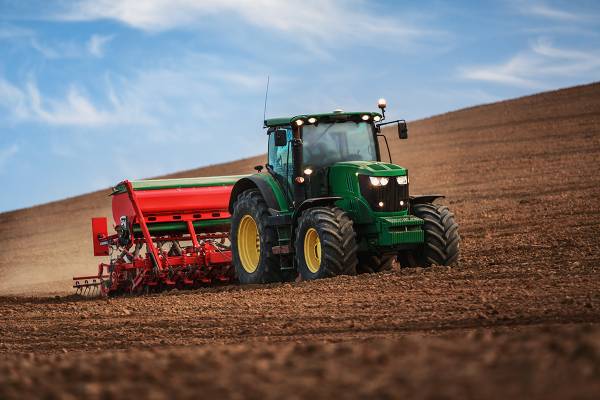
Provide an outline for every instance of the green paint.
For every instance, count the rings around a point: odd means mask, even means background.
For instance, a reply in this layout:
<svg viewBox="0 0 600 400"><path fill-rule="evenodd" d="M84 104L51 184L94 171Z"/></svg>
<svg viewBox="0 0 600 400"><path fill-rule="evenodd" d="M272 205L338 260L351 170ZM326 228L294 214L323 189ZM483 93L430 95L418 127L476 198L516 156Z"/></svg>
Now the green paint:
<svg viewBox="0 0 600 400"><path fill-rule="evenodd" d="M165 179L156 179L131 181L133 189L136 191L141 190L157 190L166 189L189 188L201 187L220 186L232 186L240 179L250 175L236 175L234 176L199 177L193 178ZM125 184L121 183L113 188L112 195L126 192Z"/></svg>
<svg viewBox="0 0 600 400"><path fill-rule="evenodd" d="M288 126L300 118L306 122L309 118L315 118L320 122L330 122L348 120L359 120L364 115L368 115L372 118L376 116L381 117L383 116L379 113L375 112L344 112L340 113L334 113L312 114L299 115L287 117L270 118L265 121L265 125L269 127Z"/></svg>
<svg viewBox="0 0 600 400"><path fill-rule="evenodd" d="M360 231L370 246L379 248L391 247L406 244L421 244L424 240L424 233L421 227L423 220L414 216L406 215L405 216L375 217L373 223L368 225L359 226L357 230Z"/></svg>
<svg viewBox="0 0 600 400"><path fill-rule="evenodd" d="M177 232L186 233L188 232L187 223L179 221L177 222L146 223L151 234L152 233L170 233ZM229 230L229 226L231 222L230 219L215 219L202 221L201 220L193 221L193 225L196 230L206 231L207 228L215 228L222 227L222 231L226 232ZM141 227L136 223L133 227L133 233L141 233Z"/></svg>
<svg viewBox="0 0 600 400"><path fill-rule="evenodd" d="M398 216L403 216L407 215L407 211L394 212L390 213L373 211L370 206L361 194L358 179L358 175L378 176L384 176L391 177L407 175L408 171L404 168L391 164L380 162L353 161L349 162L340 162L333 165L329 168L329 190L331 196L338 196L343 198L336 204L341 208L347 212L356 224L368 224L373 223L375 217Z"/></svg>
<svg viewBox="0 0 600 400"><path fill-rule="evenodd" d="M422 244L424 240L423 232L420 228L423 222L420 218L408 215L408 210L396 212L378 212L373 210L361 194L358 179L359 175L396 177L409 174L406 169L396 165L382 162L352 161L336 163L329 168L329 187L330 195L342 197L336 204L349 214L350 218L354 221L354 226L359 240L366 243L365 250L370 250L409 244Z"/></svg>
<svg viewBox="0 0 600 400"><path fill-rule="evenodd" d="M279 206L279 211L284 213L290 211L290 205L284 192L279 184L273 176L268 173L260 173L258 174L254 174L253 176L265 181L269 186L272 191Z"/></svg>
<svg viewBox="0 0 600 400"><path fill-rule="evenodd" d="M404 168L397 165L383 162L369 161L349 161L345 162L337 162L333 167L341 169L353 170L356 173L374 176L402 176L407 175L407 169Z"/></svg>

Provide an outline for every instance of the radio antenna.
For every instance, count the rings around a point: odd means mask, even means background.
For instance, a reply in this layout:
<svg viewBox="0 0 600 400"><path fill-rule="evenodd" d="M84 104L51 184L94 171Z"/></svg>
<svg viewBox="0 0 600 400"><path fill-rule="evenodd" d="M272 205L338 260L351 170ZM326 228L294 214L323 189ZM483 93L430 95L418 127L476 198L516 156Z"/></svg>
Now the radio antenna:
<svg viewBox="0 0 600 400"><path fill-rule="evenodd" d="M266 127L266 117L267 103L269 87L270 76L268 74L267 79L267 81L266 88L264 106L263 119L264 127Z"/></svg>

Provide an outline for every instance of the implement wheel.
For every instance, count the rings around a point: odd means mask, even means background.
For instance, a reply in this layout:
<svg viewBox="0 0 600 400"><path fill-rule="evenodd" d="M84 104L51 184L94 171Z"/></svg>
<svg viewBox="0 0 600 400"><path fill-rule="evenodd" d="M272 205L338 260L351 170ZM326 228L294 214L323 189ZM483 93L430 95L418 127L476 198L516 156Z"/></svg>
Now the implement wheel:
<svg viewBox="0 0 600 400"><path fill-rule="evenodd" d="M413 205L413 214L418 217L424 220L423 228L425 239L424 245L420 250L414 251L407 251L400 253L398 258L402 267L428 267L432 265L449 266L453 264L458 260L459 252L460 237L458 231L458 225L454 219L454 215L446 206L429 203L423 203Z"/></svg>
<svg viewBox="0 0 600 400"><path fill-rule="evenodd" d="M271 252L272 247L277 245L277 234L274 228L266 225L267 219L269 215L267 205L259 191L252 188L241 193L234 205L231 228L232 257L236 275L239 281L244 284L261 283L280 281L279 257Z"/></svg>
<svg viewBox="0 0 600 400"><path fill-rule="evenodd" d="M355 275L358 261L357 252L356 235L354 231L352 221L345 212L336 207L316 207L305 211L301 215L296 233L295 245L296 263L299 273L303 280L311 280L341 275Z"/></svg>

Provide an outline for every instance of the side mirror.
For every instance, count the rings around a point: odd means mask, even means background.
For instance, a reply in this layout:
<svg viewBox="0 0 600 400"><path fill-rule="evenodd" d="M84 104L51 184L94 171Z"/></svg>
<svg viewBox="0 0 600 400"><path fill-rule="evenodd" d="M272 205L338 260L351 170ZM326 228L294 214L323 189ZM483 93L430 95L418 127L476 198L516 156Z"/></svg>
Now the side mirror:
<svg viewBox="0 0 600 400"><path fill-rule="evenodd" d="M399 121L398 124L398 131L399 139L407 139L408 137L408 130L407 125L405 121Z"/></svg>
<svg viewBox="0 0 600 400"><path fill-rule="evenodd" d="M275 135L275 139L274 139L276 148L277 147L282 147L287 145L287 131L284 129L277 129L274 134Z"/></svg>

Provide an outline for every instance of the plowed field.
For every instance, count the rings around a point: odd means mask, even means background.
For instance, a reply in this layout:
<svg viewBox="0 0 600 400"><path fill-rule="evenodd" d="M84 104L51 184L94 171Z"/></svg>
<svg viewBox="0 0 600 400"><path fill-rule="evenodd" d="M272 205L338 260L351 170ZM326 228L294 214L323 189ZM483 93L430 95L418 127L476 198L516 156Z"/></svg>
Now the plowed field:
<svg viewBox="0 0 600 400"><path fill-rule="evenodd" d="M600 83L452 112L409 124L409 141L391 140L393 162L409 168L413 193L446 193L445 203L455 212L462 238L460 264L452 268L404 269L385 273L252 287L230 286L141 297L85 300L68 294L71 274L95 272L88 229L91 216L109 215L109 199L101 192L0 215L0 328L0 398L172 398L225 397L244 398L403 398L600 398L600 112ZM248 172L263 156L180 173L178 177Z"/></svg>

